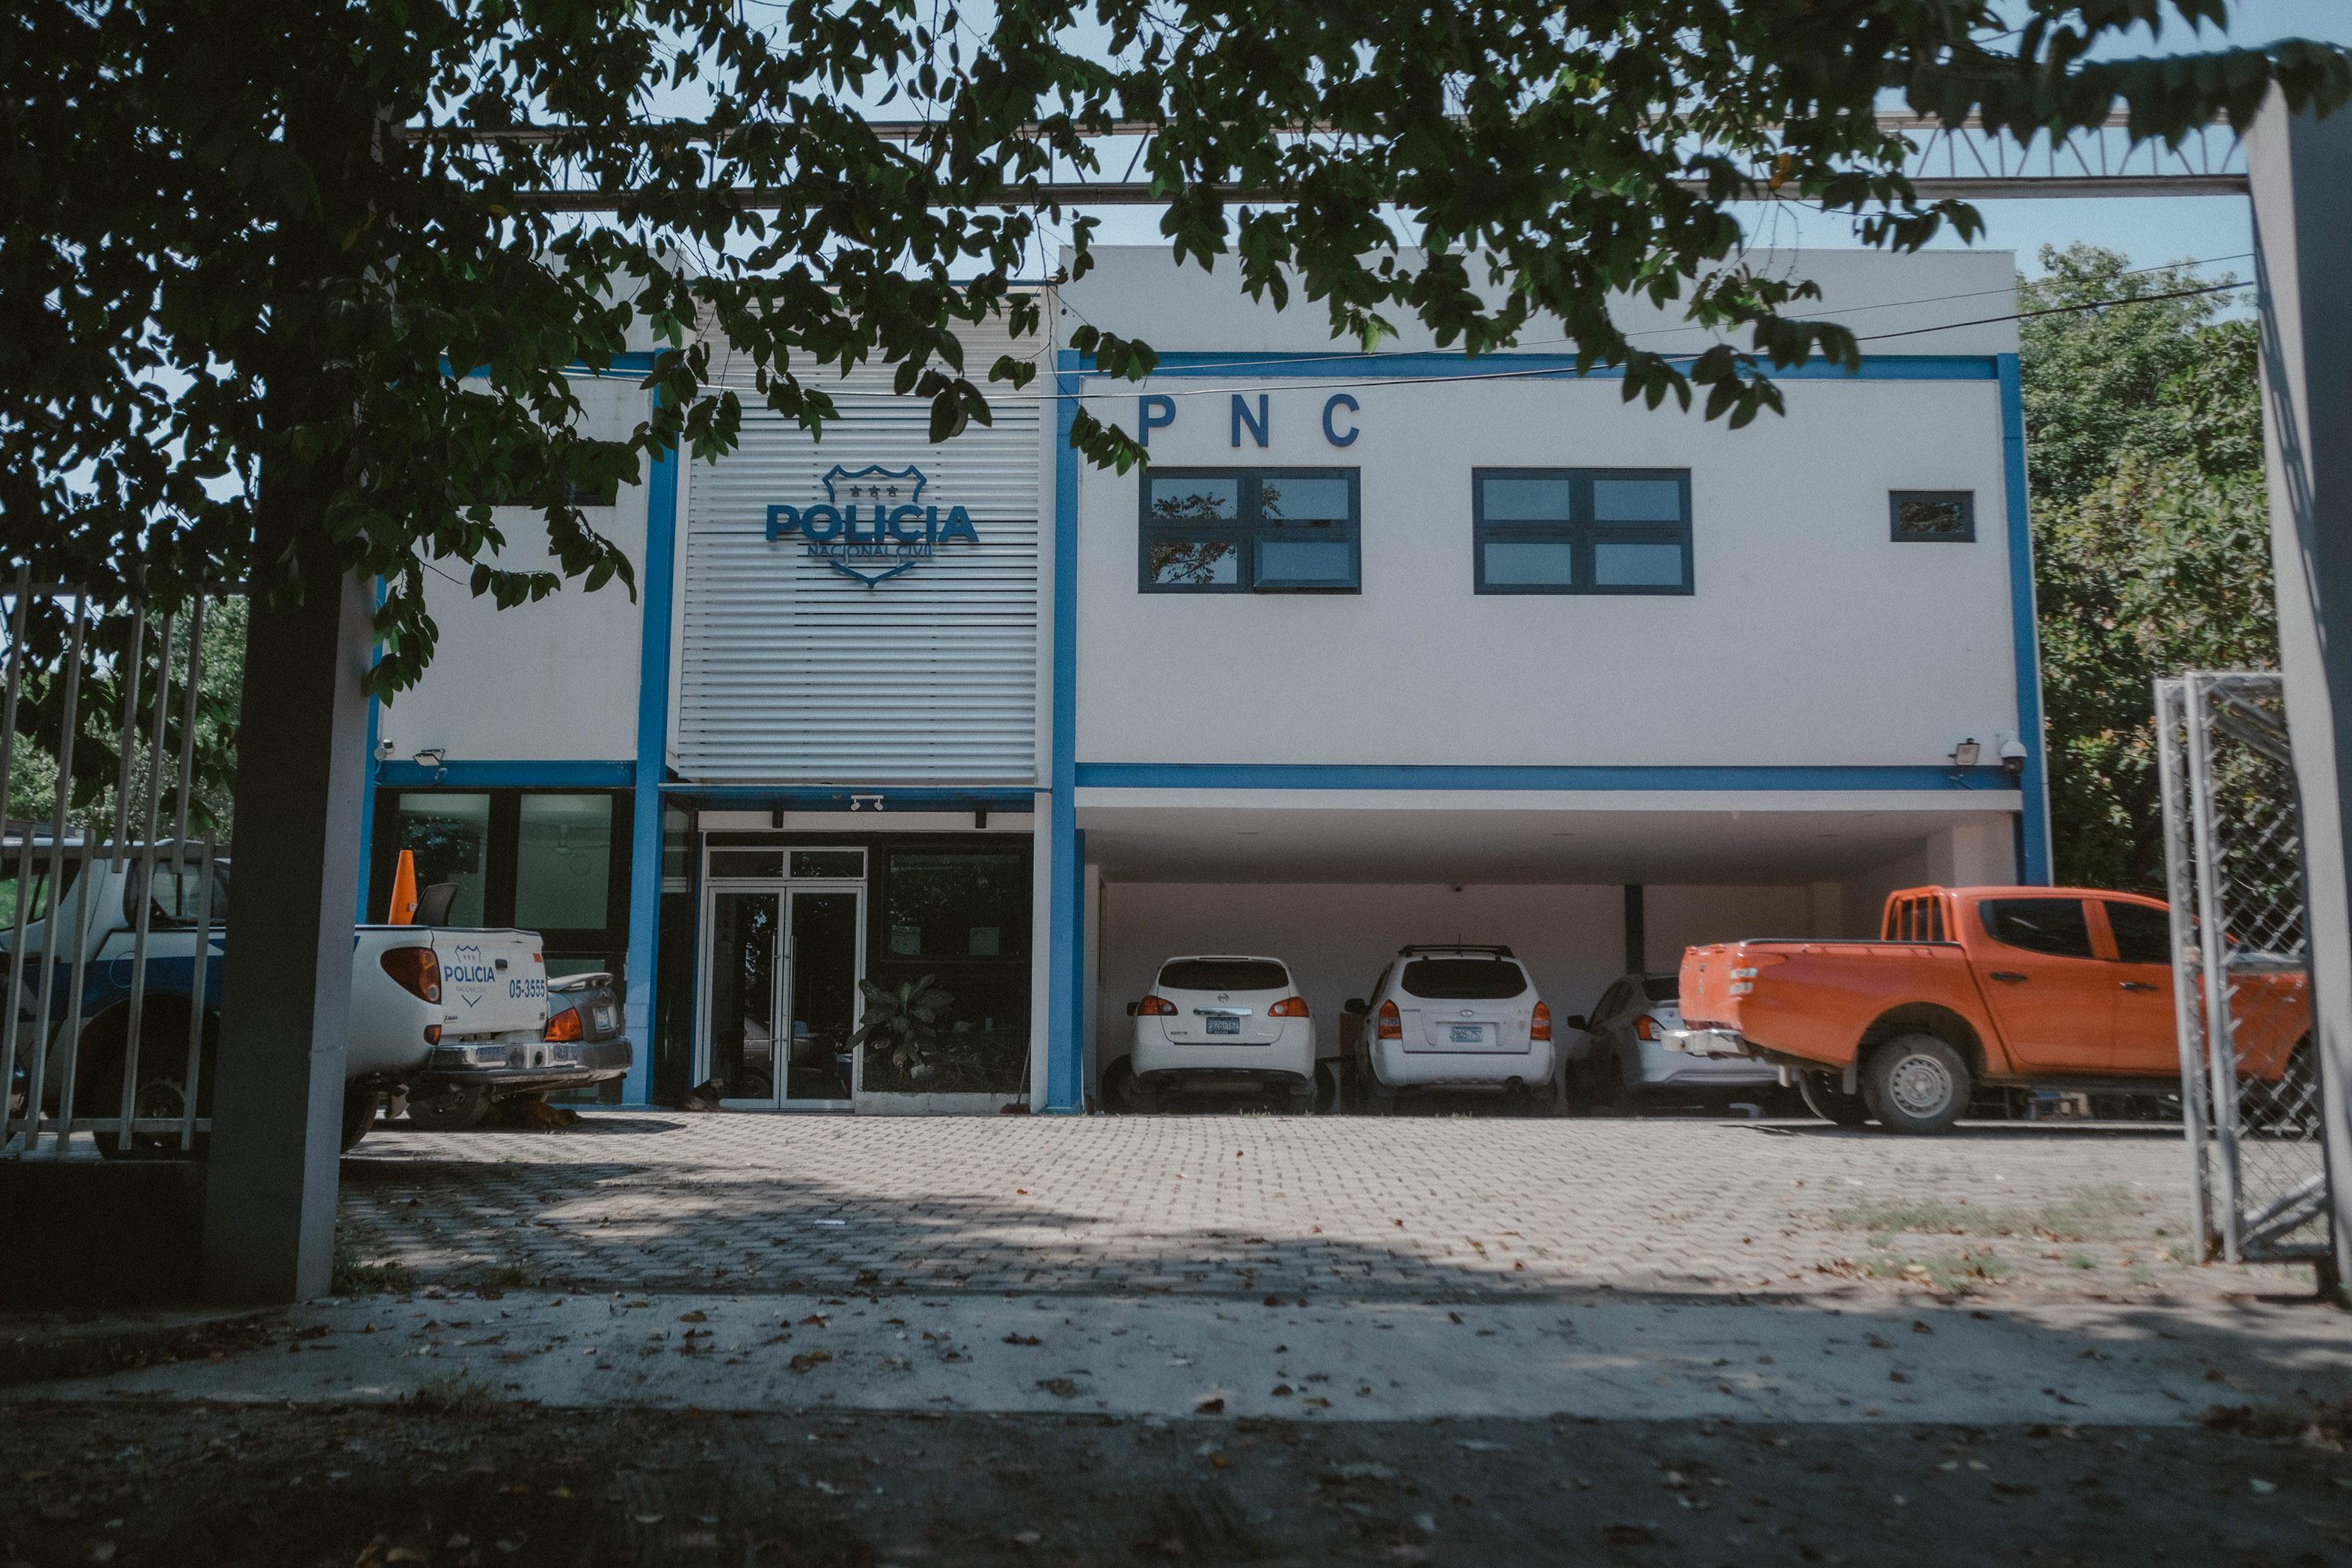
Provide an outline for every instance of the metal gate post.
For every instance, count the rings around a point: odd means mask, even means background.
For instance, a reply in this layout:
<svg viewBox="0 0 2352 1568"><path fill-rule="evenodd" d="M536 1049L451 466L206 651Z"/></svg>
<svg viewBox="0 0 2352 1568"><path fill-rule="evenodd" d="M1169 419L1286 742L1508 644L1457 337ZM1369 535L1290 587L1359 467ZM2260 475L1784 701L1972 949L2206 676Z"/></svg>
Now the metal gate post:
<svg viewBox="0 0 2352 1568"><path fill-rule="evenodd" d="M2184 762L2187 681L2177 678L2158 679L2155 691L2162 815L2164 828L2177 1040L2182 1042L2180 1056L2183 1125L2189 1161L2191 1227L2201 1262L2215 1231L2208 1198L2208 1111L2202 1077L2203 1055L2189 1048L2189 1041L2203 1042L2197 996L2189 987L2193 973L2201 973L2201 958L2194 971L2189 959L2195 948L2198 923L2181 891L2190 886L2192 854Z"/></svg>
<svg viewBox="0 0 2352 1568"><path fill-rule="evenodd" d="M2283 676L2303 818L2314 1032L2320 1061L2322 1139L2331 1191L2332 1244L2337 1286L2352 1279L2352 110L2324 121L2288 113L2276 90L2246 137L2256 240L2266 459Z"/></svg>

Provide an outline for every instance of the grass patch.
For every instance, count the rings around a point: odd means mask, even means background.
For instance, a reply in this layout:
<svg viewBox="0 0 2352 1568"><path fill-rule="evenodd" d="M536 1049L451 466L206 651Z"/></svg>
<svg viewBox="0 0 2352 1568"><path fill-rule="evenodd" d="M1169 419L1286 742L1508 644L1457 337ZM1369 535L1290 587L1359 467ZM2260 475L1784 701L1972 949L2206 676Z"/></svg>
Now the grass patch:
<svg viewBox="0 0 2352 1568"><path fill-rule="evenodd" d="M475 1418L489 1415L499 1405L496 1390L488 1384L476 1379L462 1371L439 1373L425 1380L404 1402L411 1409L430 1414Z"/></svg>
<svg viewBox="0 0 2352 1568"><path fill-rule="evenodd" d="M363 1261L359 1255L358 1243L347 1233L339 1231L335 1237L330 1280L330 1293L338 1296L404 1293L414 1288L413 1272L404 1265L389 1260Z"/></svg>
<svg viewBox="0 0 2352 1568"><path fill-rule="evenodd" d="M2045 1205L2033 1215L2033 1230L2054 1241L2081 1242L2113 1239L2118 1220L2145 1213L2145 1206L2126 1188L2110 1186L2083 1190L2066 1200Z"/></svg>
<svg viewBox="0 0 2352 1568"><path fill-rule="evenodd" d="M1885 1246L1896 1235L1948 1235L1989 1237L2041 1237L2053 1241L2077 1243L2114 1239L2119 1220L2146 1213L2145 1204L2126 1187L2108 1186L2084 1189L2066 1198L2032 1209L1931 1200L1900 1203L1869 1203L1835 1209L1826 1218L1831 1228L1872 1233L1874 1245Z"/></svg>
<svg viewBox="0 0 2352 1568"><path fill-rule="evenodd" d="M488 1268L481 1276L481 1283L495 1288L509 1289L525 1287L533 1283L536 1277L521 1264L509 1262Z"/></svg>
<svg viewBox="0 0 2352 1568"><path fill-rule="evenodd" d="M1951 1296L1967 1295L2007 1279L2014 1269L1990 1248L1941 1255L1922 1259L1895 1254L1871 1259L1864 1270L1871 1278L1902 1280L1920 1285L1938 1294Z"/></svg>

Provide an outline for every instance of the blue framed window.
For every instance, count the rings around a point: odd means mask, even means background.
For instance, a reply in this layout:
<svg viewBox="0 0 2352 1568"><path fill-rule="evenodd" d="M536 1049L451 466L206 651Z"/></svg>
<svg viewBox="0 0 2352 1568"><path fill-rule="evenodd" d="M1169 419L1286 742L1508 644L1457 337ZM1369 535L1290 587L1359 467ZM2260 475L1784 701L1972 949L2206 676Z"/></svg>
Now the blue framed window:
<svg viewBox="0 0 2352 1568"><path fill-rule="evenodd" d="M1890 492L1890 538L1895 542L1969 542L1976 538L1972 491L1937 491L1897 490Z"/></svg>
<svg viewBox="0 0 2352 1568"><path fill-rule="evenodd" d="M1139 588L1148 593L1286 592L1359 592L1360 584L1359 469L1339 468L1221 469L1154 468L1144 472L1140 483Z"/></svg>
<svg viewBox="0 0 2352 1568"><path fill-rule="evenodd" d="M1691 595L1695 585L1688 469L1535 468L1477 468L1473 471L1474 574L1477 594Z"/></svg>

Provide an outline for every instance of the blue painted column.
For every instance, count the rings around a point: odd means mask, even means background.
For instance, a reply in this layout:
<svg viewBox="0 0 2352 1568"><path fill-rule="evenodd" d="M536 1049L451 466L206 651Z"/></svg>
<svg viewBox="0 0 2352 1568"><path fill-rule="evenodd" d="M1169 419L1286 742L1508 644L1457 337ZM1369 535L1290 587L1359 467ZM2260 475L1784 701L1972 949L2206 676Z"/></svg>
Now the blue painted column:
<svg viewBox="0 0 2352 1568"><path fill-rule="evenodd" d="M646 542L639 587L643 615L635 752L633 777L625 1026L635 1051L623 1094L627 1104L645 1104L649 1098L655 1042L662 882L663 813L660 787L666 771L679 455L672 448L656 457L648 480Z"/></svg>
<svg viewBox="0 0 2352 1568"><path fill-rule="evenodd" d="M2028 748L2018 829L2019 874L2021 884L2048 885L2053 879L2048 797L2046 743L2042 716L2032 549L2029 521L2027 473L2020 357L2014 353L1997 356L2012 609L2018 738Z"/></svg>
<svg viewBox="0 0 2352 1568"><path fill-rule="evenodd" d="M1056 374L1056 439L1053 541L1054 585L1050 744L1050 805L1047 837L1050 889L1047 1017L1048 1026L1044 1110L1066 1113L1083 1111L1083 1033L1079 1026L1083 1000L1081 933L1083 853L1075 818L1078 458L1070 439L1077 407L1079 355L1059 350Z"/></svg>

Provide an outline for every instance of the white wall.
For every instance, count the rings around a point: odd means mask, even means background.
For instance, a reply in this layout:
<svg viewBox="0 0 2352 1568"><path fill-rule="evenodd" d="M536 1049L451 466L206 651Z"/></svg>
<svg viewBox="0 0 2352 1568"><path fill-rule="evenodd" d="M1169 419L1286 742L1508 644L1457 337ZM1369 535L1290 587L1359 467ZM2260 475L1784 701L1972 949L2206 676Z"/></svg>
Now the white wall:
<svg viewBox="0 0 2352 1568"><path fill-rule="evenodd" d="M427 747L442 747L449 761L626 760L634 756L642 627L642 586L636 600L616 581L591 594L575 579L545 600L504 610L470 593L467 566L427 560L425 563L426 605L442 634L434 659L418 687L391 699L380 713L379 731L401 757ZM632 375L605 379L574 378L574 388L583 405L583 433L602 439L623 439L644 416L645 395ZM586 522L621 546L643 581L648 483L620 486L614 508L586 508ZM547 547L544 517L529 508L499 508L492 515L509 541L497 562L518 570L558 570Z"/></svg>
<svg viewBox="0 0 2352 1568"><path fill-rule="evenodd" d="M1586 1011L1623 969L1623 890L1616 886L1445 885L1255 885L1108 882L1102 889L1095 1040L1098 1061L1113 1060L1131 1048L1131 1026L1124 1007L1147 992L1160 964L1169 957L1199 952L1276 956L1289 964L1315 1017L1323 1053L1337 1054L1341 1003L1366 994L1384 964L1407 942L1458 942L1507 943L1528 964L1557 1019ZM1759 935L1811 935L1807 889L1654 887L1645 891L1649 966L1670 968L1686 944Z"/></svg>
<svg viewBox="0 0 2352 1568"><path fill-rule="evenodd" d="M1268 393L1270 445L1233 447L1229 396L1179 396L1177 424L1152 434L1152 458L1162 465L1349 465L1361 470L1361 593L1353 595L1143 594L1138 590L1138 475L1081 475L1078 753L1080 762L1612 764L1936 764L1969 735L1992 749L2016 728L2011 598L1997 385L1989 382L1788 383L1788 416L1765 416L1745 430L1622 402L1615 383L1458 383L1357 388L1359 440L1335 448L1321 433L1322 384L1239 382L1251 409ZM1688 596L1477 595L1473 589L1471 470L1505 466L1688 468L1692 474L1696 593ZM1888 490L1899 488L1973 490L1979 537L1971 543L1894 543L1888 537ZM1089 407L1132 421L1136 393L1093 381ZM1164 392L1224 383L1162 380Z"/></svg>

